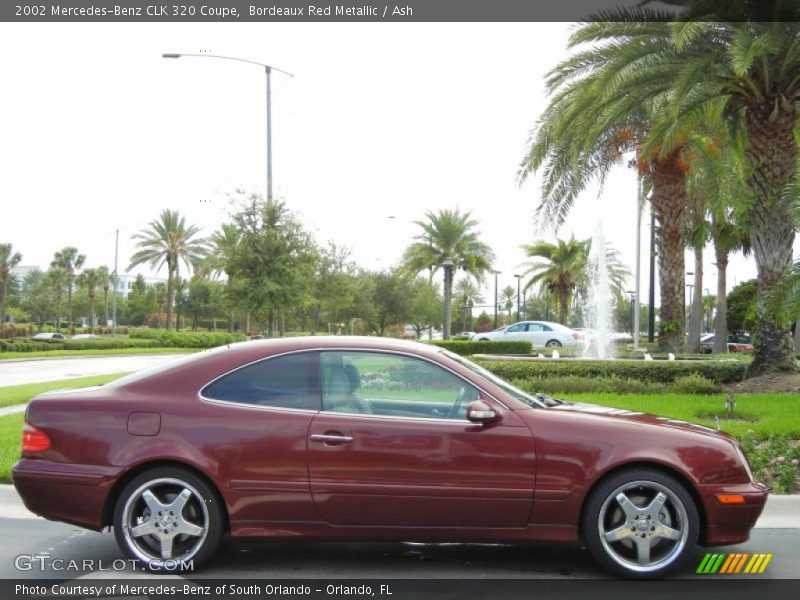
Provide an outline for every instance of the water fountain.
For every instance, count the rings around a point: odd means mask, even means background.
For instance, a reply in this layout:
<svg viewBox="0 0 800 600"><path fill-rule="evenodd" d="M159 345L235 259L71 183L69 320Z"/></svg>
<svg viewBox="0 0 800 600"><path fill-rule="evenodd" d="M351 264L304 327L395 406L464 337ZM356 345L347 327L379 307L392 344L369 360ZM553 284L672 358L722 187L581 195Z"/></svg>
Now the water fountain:
<svg viewBox="0 0 800 600"><path fill-rule="evenodd" d="M587 310L588 326L593 330L593 334L587 337L583 356L605 359L614 357L614 349L610 334L612 318L612 298L607 265L606 244L602 224L600 220L595 227L588 260L589 288Z"/></svg>

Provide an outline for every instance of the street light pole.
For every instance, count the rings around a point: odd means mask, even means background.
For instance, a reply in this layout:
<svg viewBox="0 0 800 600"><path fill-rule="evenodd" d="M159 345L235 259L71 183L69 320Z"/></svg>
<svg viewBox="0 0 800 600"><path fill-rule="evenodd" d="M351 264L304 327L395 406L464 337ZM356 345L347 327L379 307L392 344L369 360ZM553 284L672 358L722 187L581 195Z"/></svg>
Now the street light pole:
<svg viewBox="0 0 800 600"><path fill-rule="evenodd" d="M517 321L521 321L520 302L520 283L522 275L516 274L513 276L516 278L518 283L517 286Z"/></svg>
<svg viewBox="0 0 800 600"><path fill-rule="evenodd" d="M280 72L290 77L294 77L294 75L288 72L266 64L255 61L240 58L209 54L185 53L163 53L161 57L165 58L176 59L184 57L193 57L214 58L242 62L259 66L265 68L266 80L266 119L267 165L266 197L269 202L273 199L272 187L272 126L271 103L271 74L273 70Z"/></svg>
<svg viewBox="0 0 800 600"><path fill-rule="evenodd" d="M494 329L498 329L498 275L502 272L494 271L495 278L494 291Z"/></svg>

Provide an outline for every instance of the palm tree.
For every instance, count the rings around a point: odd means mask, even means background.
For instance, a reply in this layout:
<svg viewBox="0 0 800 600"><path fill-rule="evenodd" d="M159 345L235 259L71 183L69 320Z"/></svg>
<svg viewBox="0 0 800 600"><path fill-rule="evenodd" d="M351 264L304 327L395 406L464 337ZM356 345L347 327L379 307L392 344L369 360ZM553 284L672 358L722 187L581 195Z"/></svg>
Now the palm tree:
<svg viewBox="0 0 800 600"><path fill-rule="evenodd" d="M516 299L516 291L514 287L509 285L505 287L501 290L501 301L505 306L508 312L509 323L511 321L511 314L515 299Z"/></svg>
<svg viewBox="0 0 800 600"><path fill-rule="evenodd" d="M87 268L80 273L76 279L76 283L80 286L85 289L90 301L91 319L91 333L95 333L96 321L96 316L95 301L97 288L103 286L103 274L100 269ZM107 271L106 273L106 281L107 279Z"/></svg>
<svg viewBox="0 0 800 600"><path fill-rule="evenodd" d="M79 253L78 249L74 247L66 247L56 253L50 267L59 268L63 270L67 287L68 301L68 320L67 327L71 333L73 329L72 299L76 275L81 268L85 261L85 255Z"/></svg>
<svg viewBox="0 0 800 600"><path fill-rule="evenodd" d="M128 267L127 271L146 262L157 272L165 263L167 267L167 295L166 299L167 329L171 329L175 297L175 281L181 261L189 270L207 255L208 247L207 241L196 237L200 228L187 224L185 218L177 211L164 209L158 219L151 222L149 227L131 237L138 240L137 247L141 249L134 254Z"/></svg>
<svg viewBox="0 0 800 600"><path fill-rule="evenodd" d="M566 241L559 238L555 244L545 241L541 241L531 245L524 245L523 249L529 258L534 259L529 265L524 274L530 277L524 287L525 291L534 286L538 286L542 291L546 290L557 299L559 308L559 323L566 324L570 302L573 294L586 268L588 256L588 241L578 241L573 237Z"/></svg>
<svg viewBox="0 0 800 600"><path fill-rule="evenodd" d="M229 306L229 331L233 332L234 324L234 309L231 296L228 292L232 289L234 282L232 263L241 239L241 231L232 223L226 223L216 232L211 237L212 250L209 254L205 262L209 271L217 275L224 273L227 279L226 288L226 299Z"/></svg>
<svg viewBox="0 0 800 600"><path fill-rule="evenodd" d="M445 308L443 338L448 340L450 335L452 292L454 270L460 267L478 281L482 281L483 275L492 268L494 254L488 245L480 241L479 234L476 230L477 221L471 218L471 212L461 213L459 209L426 212L426 221L415 221L423 229L421 234L414 238L419 241L412 244L406 249L403 260L403 269L415 275L423 270L430 269L432 274L440 268L444 270L444 300Z"/></svg>
<svg viewBox="0 0 800 600"><path fill-rule="evenodd" d="M454 298L458 305L462 307L464 311L464 317L463 321L465 330L471 330L471 321L472 309L475 305L483 302L483 298L478 287L473 283L470 277L465 277L458 281L454 287Z"/></svg>
<svg viewBox="0 0 800 600"><path fill-rule="evenodd" d="M9 285L11 278L11 272L21 261L22 257L19 252L12 252L12 244L0 244L0 327L5 321L5 310Z"/></svg>
<svg viewBox="0 0 800 600"><path fill-rule="evenodd" d="M60 332L62 315L61 311L62 307L62 300L64 287L67 283L68 279L68 275L66 271L60 267L52 267L45 273L45 279L48 286L51 289L56 301L55 305L56 311L56 331Z"/></svg>
<svg viewBox="0 0 800 600"><path fill-rule="evenodd" d="M676 143L665 153L658 144L647 145L651 132L670 116L665 110L670 96L673 70L669 53L660 61L642 62L642 57L662 52L670 41L668 23L639 23L640 28L628 36L636 42L621 40L607 34L604 23L586 23L574 32L570 40L570 48L589 44L550 72L547 83L551 99L530 140L530 145L520 167L520 184L533 172L543 171L543 194L537 210L539 224L560 226L579 195L593 179L603 182L610 169L621 164L634 165L653 191L650 198L658 223L657 238L661 300L659 344L662 350L676 350L683 345L684 313L684 215L686 207L686 178L688 166L682 144ZM696 123L683 122L680 131L668 131L673 141L683 141Z"/></svg>
<svg viewBox="0 0 800 600"><path fill-rule="evenodd" d="M104 326L107 326L109 319L109 293L113 285L113 278L107 266L101 266L96 269L100 283L99 284L103 291L104 299Z"/></svg>

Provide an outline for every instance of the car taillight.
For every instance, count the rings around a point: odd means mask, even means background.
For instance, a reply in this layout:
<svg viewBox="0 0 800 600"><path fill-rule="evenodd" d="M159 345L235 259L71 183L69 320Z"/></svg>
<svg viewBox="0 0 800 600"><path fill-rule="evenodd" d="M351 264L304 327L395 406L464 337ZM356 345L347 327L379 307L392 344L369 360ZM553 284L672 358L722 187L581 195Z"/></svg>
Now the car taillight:
<svg viewBox="0 0 800 600"><path fill-rule="evenodd" d="M29 423L26 422L23 427L22 446L22 452L41 452L47 450L50 446L51 443L49 437L44 433Z"/></svg>
<svg viewBox="0 0 800 600"><path fill-rule="evenodd" d="M579 341L583 340L583 336L582 334L578 332L574 332L573 334L572 332L572 336L575 340Z"/></svg>

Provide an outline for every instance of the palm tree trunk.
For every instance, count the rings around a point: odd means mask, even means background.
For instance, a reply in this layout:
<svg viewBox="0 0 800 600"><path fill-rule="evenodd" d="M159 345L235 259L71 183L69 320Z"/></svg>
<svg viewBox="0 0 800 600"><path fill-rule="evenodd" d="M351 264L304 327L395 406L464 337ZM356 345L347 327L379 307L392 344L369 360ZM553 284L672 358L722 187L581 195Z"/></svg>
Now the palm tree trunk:
<svg viewBox="0 0 800 600"><path fill-rule="evenodd" d="M68 314L67 327L70 334L73 334L74 332L72 320L72 301L73 285L71 281L68 287Z"/></svg>
<svg viewBox="0 0 800 600"><path fill-rule="evenodd" d="M780 323L767 307L767 298L774 285L791 268L793 243L795 235L794 224L790 214L790 197L785 192L796 176L798 149L794 134L796 111L793 104L785 105L781 98L769 98L760 104L749 106L746 115L746 125L748 136L746 155L752 170L747 183L756 198L749 212L751 244L757 265L759 333L754 360L748 369L748 377L771 371L794 370L794 346L789 325Z"/></svg>
<svg viewBox="0 0 800 600"><path fill-rule="evenodd" d="M695 262L694 269L694 291L692 301L687 345L691 352L700 352L700 342L703 314L702 304L703 266L703 247L697 247L693 249Z"/></svg>
<svg viewBox="0 0 800 600"><path fill-rule="evenodd" d="M175 267L168 264L167 298L166 315L166 329L171 331L173 324L172 320L173 318L173 313L175 290L174 280L175 278Z"/></svg>
<svg viewBox="0 0 800 600"><path fill-rule="evenodd" d="M687 203L685 173L681 167L677 155L672 155L666 159L653 161L652 170L653 189L651 199L657 222L657 245L661 302L658 347L660 352L676 352L682 348L685 328L684 247L684 215Z"/></svg>
<svg viewBox="0 0 800 600"><path fill-rule="evenodd" d="M104 288L104 327L108 327L109 315L109 303L108 299L109 293L109 288Z"/></svg>
<svg viewBox="0 0 800 600"><path fill-rule="evenodd" d="M566 321L568 309L568 294L563 290L559 292L559 323L566 326Z"/></svg>
<svg viewBox="0 0 800 600"><path fill-rule="evenodd" d="M713 353L716 354L723 353L727 353L727 307L726 292L727 294L726 272L728 264L728 253L715 239L715 255L717 266L717 284L716 307Z"/></svg>
<svg viewBox="0 0 800 600"><path fill-rule="evenodd" d="M444 265L444 313L443 340L450 340L451 318L452 288L452 266L448 265Z"/></svg>
<svg viewBox="0 0 800 600"><path fill-rule="evenodd" d="M96 314L95 299L95 295L91 293L90 297L91 315L91 324L90 331L93 335L95 333L96 323Z"/></svg>

